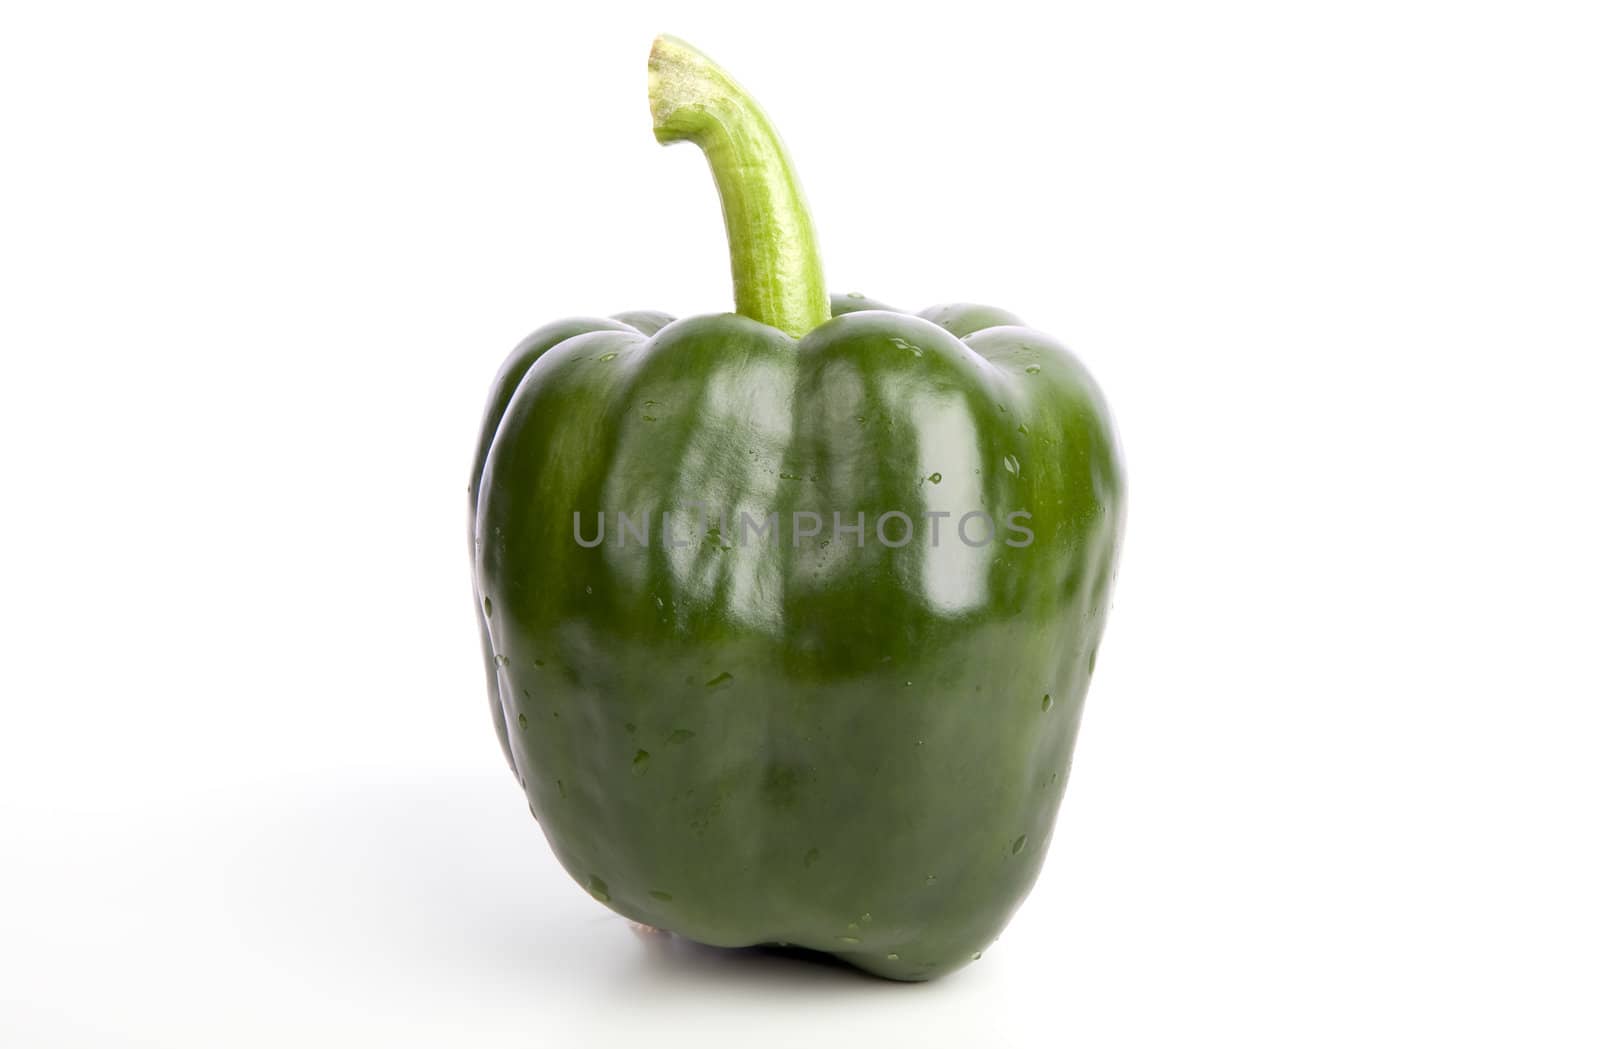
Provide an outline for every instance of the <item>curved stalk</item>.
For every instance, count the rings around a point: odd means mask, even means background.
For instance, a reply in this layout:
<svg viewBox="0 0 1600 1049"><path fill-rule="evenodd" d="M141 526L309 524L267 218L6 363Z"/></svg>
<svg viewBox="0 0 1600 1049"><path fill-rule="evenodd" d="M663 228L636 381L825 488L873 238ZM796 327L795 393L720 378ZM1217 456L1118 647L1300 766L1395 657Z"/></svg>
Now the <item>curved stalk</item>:
<svg viewBox="0 0 1600 1049"><path fill-rule="evenodd" d="M720 196L728 240L737 313L799 337L830 318L830 310L813 226L798 182L778 136L759 106L726 72L689 44L670 36L657 37L649 57L649 92L655 136L663 145L683 140L696 144L706 156Z"/></svg>

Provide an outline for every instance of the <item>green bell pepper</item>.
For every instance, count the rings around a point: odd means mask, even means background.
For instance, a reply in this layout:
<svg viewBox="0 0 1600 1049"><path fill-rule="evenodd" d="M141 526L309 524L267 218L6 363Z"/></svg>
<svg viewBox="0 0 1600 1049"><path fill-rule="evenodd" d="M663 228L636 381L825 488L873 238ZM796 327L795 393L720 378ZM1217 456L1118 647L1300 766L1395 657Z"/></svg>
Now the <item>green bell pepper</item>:
<svg viewBox="0 0 1600 1049"><path fill-rule="evenodd" d="M475 582L493 718L506 755L560 863L596 898L624 916L710 945L788 944L829 953L863 970L900 980L926 980L966 964L996 937L1037 877L1063 793L1084 698L1105 622L1124 515L1123 465L1105 401L1083 366L1059 343L998 308L951 304L908 315L860 297L826 295L812 224L780 140L753 101L717 66L683 42L663 36L650 54L650 96L657 139L694 142L706 154L723 203L738 313L675 320L653 311L557 321L518 345L493 383L470 484Z"/></svg>

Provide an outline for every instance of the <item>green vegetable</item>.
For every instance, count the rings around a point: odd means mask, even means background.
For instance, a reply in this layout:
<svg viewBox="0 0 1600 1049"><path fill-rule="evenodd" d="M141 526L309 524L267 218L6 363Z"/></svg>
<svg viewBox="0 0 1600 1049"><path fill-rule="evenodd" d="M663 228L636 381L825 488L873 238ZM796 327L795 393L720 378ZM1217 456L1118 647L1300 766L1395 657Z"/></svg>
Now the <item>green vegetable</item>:
<svg viewBox="0 0 1600 1049"><path fill-rule="evenodd" d="M1107 613L1123 517L1123 472L1107 406L1083 366L1057 342L997 308L951 304L908 315L856 296L827 298L810 218L781 144L762 112L724 72L686 44L663 36L650 55L650 95L657 139L692 142L704 150L723 201L738 313L673 320L651 311L558 321L515 348L493 385L471 483L475 571L492 712L507 757L559 861L594 897L625 916L711 945L791 944L829 953L865 970L899 980L926 980L972 961L999 933L1036 878L1062 797L1083 701Z"/></svg>

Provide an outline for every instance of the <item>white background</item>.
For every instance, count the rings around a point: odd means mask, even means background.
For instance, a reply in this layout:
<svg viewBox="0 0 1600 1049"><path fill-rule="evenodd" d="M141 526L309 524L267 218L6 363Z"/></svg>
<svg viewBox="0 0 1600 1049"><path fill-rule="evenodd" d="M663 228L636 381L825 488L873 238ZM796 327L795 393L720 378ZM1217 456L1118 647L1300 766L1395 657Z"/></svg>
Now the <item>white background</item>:
<svg viewBox="0 0 1600 1049"><path fill-rule="evenodd" d="M0 1043L17 1046L1594 1045L1600 1037L1600 712L1596 390L1600 387L1600 25L1592 3L1456 2L1004 4L519 3L15 4L0 19ZM733 69L783 129L818 221L831 285L913 308L953 298L1001 304L1067 341L1098 376L1119 417L1132 489L1123 570L1055 846L1034 894L983 961L938 984L901 987L818 966L639 937L559 872L499 755L486 712L468 586L463 485L488 380L524 333L560 315L657 307L682 315L731 306L714 188L693 148L655 145L646 109L644 57L656 31L681 34Z"/></svg>

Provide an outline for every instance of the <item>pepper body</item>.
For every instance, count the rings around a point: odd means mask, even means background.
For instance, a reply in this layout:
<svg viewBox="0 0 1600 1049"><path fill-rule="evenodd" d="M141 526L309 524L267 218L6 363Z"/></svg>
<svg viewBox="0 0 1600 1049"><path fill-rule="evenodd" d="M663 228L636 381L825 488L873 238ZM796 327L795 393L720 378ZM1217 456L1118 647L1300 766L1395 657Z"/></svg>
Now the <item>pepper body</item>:
<svg viewBox="0 0 1600 1049"><path fill-rule="evenodd" d="M512 353L491 394L472 481L474 561L492 709L508 758L557 857L593 896L627 917L712 945L789 944L824 951L871 972L901 980L926 980L969 962L997 935L1038 875L1068 775L1082 704L1106 618L1123 517L1123 471L1108 410L1091 377L1064 347L1001 310L960 304L908 316L855 297L834 297L832 319L799 338L736 314L668 320L654 313L563 321L536 332ZM757 529L775 512L778 528L770 540Z"/></svg>

